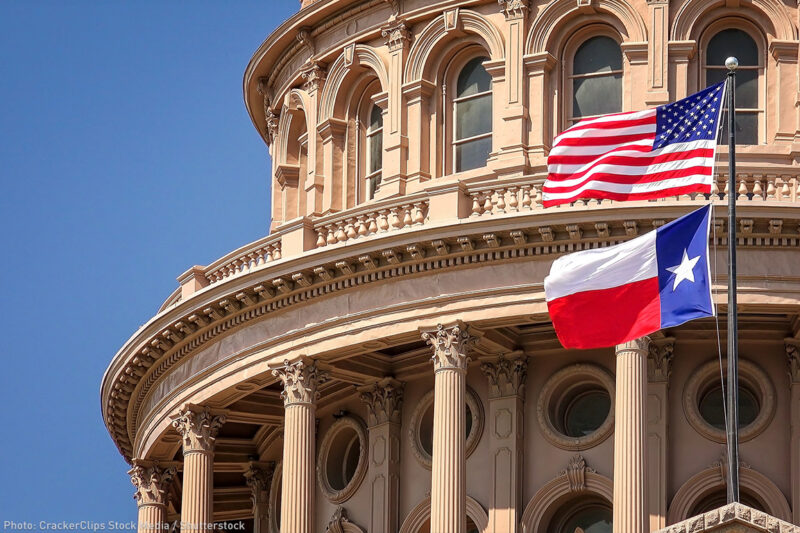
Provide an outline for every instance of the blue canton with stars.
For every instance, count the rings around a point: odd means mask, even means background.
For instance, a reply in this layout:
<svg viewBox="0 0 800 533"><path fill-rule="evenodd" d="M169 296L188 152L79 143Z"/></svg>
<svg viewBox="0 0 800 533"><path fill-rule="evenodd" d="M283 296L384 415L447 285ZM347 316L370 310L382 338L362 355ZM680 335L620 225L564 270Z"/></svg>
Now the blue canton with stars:
<svg viewBox="0 0 800 533"><path fill-rule="evenodd" d="M676 143L689 142L699 140L713 140L717 139L717 133L721 107L723 103L723 92L725 82L720 82L688 97L670 104L657 107L657 116L656 135L653 146L654 150Z"/></svg>

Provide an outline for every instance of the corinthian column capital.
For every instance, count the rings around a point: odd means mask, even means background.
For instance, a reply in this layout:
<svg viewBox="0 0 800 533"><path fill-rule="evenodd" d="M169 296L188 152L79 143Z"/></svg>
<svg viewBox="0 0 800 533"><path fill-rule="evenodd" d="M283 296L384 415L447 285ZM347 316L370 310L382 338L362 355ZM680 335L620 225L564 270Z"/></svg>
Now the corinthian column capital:
<svg viewBox="0 0 800 533"><path fill-rule="evenodd" d="M650 337L644 336L616 346L614 351L618 355L630 352L639 352L640 355L647 356L651 342Z"/></svg>
<svg viewBox="0 0 800 533"><path fill-rule="evenodd" d="M476 338L471 336L460 323L446 328L440 323L436 331L423 333L422 338L433 347L433 352L432 360L436 371L448 369L466 370L469 359L467 353L470 346L475 342Z"/></svg>
<svg viewBox="0 0 800 533"><path fill-rule="evenodd" d="M399 424L404 391L404 384L392 378L385 378L379 382L359 388L360 398L366 405L369 413L369 423L370 427L376 426L385 423L390 422Z"/></svg>
<svg viewBox="0 0 800 533"><path fill-rule="evenodd" d="M194 452L213 452L215 440L220 428L226 422L226 416L222 414L214 415L209 408L191 405L190 404L173 417L172 425L182 437L184 454Z"/></svg>
<svg viewBox="0 0 800 533"><path fill-rule="evenodd" d="M396 21L392 21L381 28L381 34L386 40L386 44L390 51L394 51L402 49L408 46L411 39L411 34L409 29L405 22L401 20Z"/></svg>
<svg viewBox="0 0 800 533"><path fill-rule="evenodd" d="M245 480L247 485L251 490L251 500L256 512L260 506L267 503L268 495L274 472L275 466L274 462L259 464L252 462L248 465L248 469L244 474Z"/></svg>
<svg viewBox="0 0 800 533"><path fill-rule="evenodd" d="M302 357L293 363L286 359L281 366L272 370L272 374L280 379L283 385L282 397L286 406L297 404L310 404L315 402L318 396L317 388L319 384L323 383L329 379L328 373L320 369L315 361L305 357Z"/></svg>
<svg viewBox="0 0 800 533"><path fill-rule="evenodd" d="M168 487L176 472L175 467L162 468L155 464L149 468L135 462L134 466L128 473L135 488L134 498L139 506L152 505L157 505L166 506L169 500Z"/></svg>
<svg viewBox="0 0 800 533"><path fill-rule="evenodd" d="M501 355L497 360L486 360L481 363L480 369L488 379L489 387L489 399L520 395L519 396L524 397L524 390L527 374L527 360L524 358L517 358L509 359Z"/></svg>
<svg viewBox="0 0 800 533"><path fill-rule="evenodd" d="M671 373L671 367L674 354L674 338L667 338L657 342L653 342L649 345L648 366L648 380L654 382L667 382Z"/></svg>
<svg viewBox="0 0 800 533"><path fill-rule="evenodd" d="M497 0L502 12L503 12L507 19L517 18L521 18L525 16L529 8L528 4L528 0Z"/></svg>

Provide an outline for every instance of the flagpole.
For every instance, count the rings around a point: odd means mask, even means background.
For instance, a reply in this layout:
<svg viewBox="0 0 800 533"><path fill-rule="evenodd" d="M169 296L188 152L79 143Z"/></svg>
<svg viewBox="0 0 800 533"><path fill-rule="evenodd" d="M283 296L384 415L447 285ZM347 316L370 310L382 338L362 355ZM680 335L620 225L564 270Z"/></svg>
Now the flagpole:
<svg viewBox="0 0 800 533"><path fill-rule="evenodd" d="M726 426L727 440L727 503L739 502L739 464L738 415L738 343L736 259L736 199L737 193L735 163L735 72L738 66L738 58L730 57L724 62L728 69L727 80L728 132L729 156L728 217L728 320L727 353L728 358Z"/></svg>

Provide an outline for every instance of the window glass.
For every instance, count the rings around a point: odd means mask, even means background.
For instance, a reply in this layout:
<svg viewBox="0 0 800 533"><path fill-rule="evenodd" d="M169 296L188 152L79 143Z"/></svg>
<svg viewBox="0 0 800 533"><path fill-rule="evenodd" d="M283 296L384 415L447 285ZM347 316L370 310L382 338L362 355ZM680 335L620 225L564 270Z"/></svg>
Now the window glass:
<svg viewBox="0 0 800 533"><path fill-rule="evenodd" d="M731 56L737 57L740 66L759 66L757 46L748 33L742 30L733 28L723 30L716 34L709 42L706 58L706 65L724 66L726 59Z"/></svg>
<svg viewBox="0 0 800 533"><path fill-rule="evenodd" d="M723 401L723 394L721 386L716 386L703 395L700 401L699 410L704 420L714 427L721 429L725 429L725 421ZM739 389L738 407L739 421L741 427L747 426L755 420L759 412L759 404L757 398L749 389L740 386Z"/></svg>
<svg viewBox="0 0 800 533"><path fill-rule="evenodd" d="M366 163L367 179L367 198L372 199L379 185L381 176L383 147L383 110L377 105L373 105L370 111L369 124L366 135L367 141L367 159Z"/></svg>
<svg viewBox="0 0 800 533"><path fill-rule="evenodd" d="M489 59L485 57L478 57L469 61L464 67L459 75L457 85L457 97L464 97L490 91L491 82L491 78L483 66L483 63Z"/></svg>
<svg viewBox="0 0 800 533"><path fill-rule="evenodd" d="M605 389L595 389L578 394L568 402L564 415L564 426L565 434L570 437L582 437L590 434L597 430L605 421L610 410L611 404L610 396Z"/></svg>
<svg viewBox="0 0 800 533"><path fill-rule="evenodd" d="M612 510L606 506L598 504L584 506L568 517L562 528L558 530L558 533L612 533Z"/></svg>
<svg viewBox="0 0 800 533"><path fill-rule="evenodd" d="M484 166L491 151L492 119L492 105L491 78L482 64L489 58L479 57L471 60L463 67L458 77L456 95L454 99L454 128L453 135L455 171L459 172Z"/></svg>
<svg viewBox="0 0 800 533"><path fill-rule="evenodd" d="M581 118L610 113L620 112L622 108L622 56L621 49L618 43L609 37L603 36L596 36L585 41L578 49L573 59L572 74L572 105L571 120L575 121Z"/></svg>

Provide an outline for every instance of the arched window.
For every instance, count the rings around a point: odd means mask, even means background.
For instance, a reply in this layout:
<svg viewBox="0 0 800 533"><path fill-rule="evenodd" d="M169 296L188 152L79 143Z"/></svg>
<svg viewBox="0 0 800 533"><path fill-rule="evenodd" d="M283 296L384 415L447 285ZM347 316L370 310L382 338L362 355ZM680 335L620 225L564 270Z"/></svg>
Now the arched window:
<svg viewBox="0 0 800 533"><path fill-rule="evenodd" d="M607 36L595 36L585 41L577 50L573 58L570 79L572 94L571 111L568 115L568 126L584 118L622 111L622 76L623 72L621 48L615 40Z"/></svg>
<svg viewBox="0 0 800 533"><path fill-rule="evenodd" d="M377 105L373 104L370 111L368 125L366 131L366 183L367 199L372 199L381 182L382 168L383 142L383 113L381 108Z"/></svg>
<svg viewBox="0 0 800 533"><path fill-rule="evenodd" d="M453 147L454 171L459 172L481 167L485 165L492 148L492 104L491 77L482 64L489 59L485 57L476 57L468 62L462 69L458 77L454 103L454 124Z"/></svg>
<svg viewBox="0 0 800 533"><path fill-rule="evenodd" d="M717 32L708 43L705 64L706 84L710 85L723 81L726 77L728 70L725 66L725 60L730 56L735 56L739 61L739 66L736 72L736 144L757 144L759 137L759 115L764 111L760 108L759 85L760 64L758 47L751 35L740 29L730 28ZM723 143L727 143L727 127L722 128Z"/></svg>
<svg viewBox="0 0 800 533"><path fill-rule="evenodd" d="M556 533L612 533L612 509L608 503L598 498L590 498L585 500L572 501L563 506L551 522L551 527L546 530Z"/></svg>

